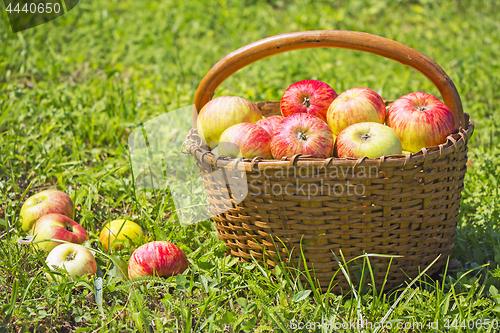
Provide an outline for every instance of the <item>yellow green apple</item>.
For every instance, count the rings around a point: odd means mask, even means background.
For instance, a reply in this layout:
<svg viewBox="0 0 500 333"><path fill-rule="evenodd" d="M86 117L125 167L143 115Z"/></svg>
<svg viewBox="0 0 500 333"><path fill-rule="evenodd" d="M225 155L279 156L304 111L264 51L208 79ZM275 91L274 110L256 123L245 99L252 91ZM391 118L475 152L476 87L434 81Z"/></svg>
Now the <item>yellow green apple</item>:
<svg viewBox="0 0 500 333"><path fill-rule="evenodd" d="M364 122L351 125L344 129L337 137L334 152L335 155L341 158L359 158L364 157L373 158L377 158L388 155L402 154L401 142L395 131L389 127L375 122Z"/></svg>
<svg viewBox="0 0 500 333"><path fill-rule="evenodd" d="M115 250L121 250L125 245L134 244L139 244L143 237L143 231L141 227L136 223L128 220L121 219L117 219L105 224L100 233L99 239L103 247L107 250L111 248Z"/></svg>

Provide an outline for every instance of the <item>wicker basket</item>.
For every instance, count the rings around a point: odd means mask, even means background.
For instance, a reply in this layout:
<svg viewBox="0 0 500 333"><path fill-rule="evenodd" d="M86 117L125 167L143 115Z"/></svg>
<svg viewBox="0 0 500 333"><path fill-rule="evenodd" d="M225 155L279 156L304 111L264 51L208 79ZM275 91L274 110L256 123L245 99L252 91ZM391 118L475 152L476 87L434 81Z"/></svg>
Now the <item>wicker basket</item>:
<svg viewBox="0 0 500 333"><path fill-rule="evenodd" d="M227 157L214 155L204 146L194 130L188 135L187 151L195 157L201 172L208 197L212 205L219 237L225 242L231 254L247 261L253 257L273 265L280 259L286 262L290 258L296 267L301 259L300 245L308 266L323 289L328 287L333 277L334 290L348 290L348 285L332 252L338 254L340 249L347 260L366 253L402 256L393 259L387 278L386 289L398 286L409 278L413 278L440 255L440 259L429 269L428 274L437 273L452 252L467 159L467 143L473 132L474 126L462 109L460 98L451 80L437 64L416 50L394 41L365 33L342 31L309 31L274 36L248 45L228 55L213 67L201 82L195 97L195 105L198 111L209 101L218 85L236 71L253 62L275 54L303 48L330 47L354 49L381 55L417 69L432 81L440 91L444 101L456 114L456 133L448 136L447 141L439 146L424 148L416 154L386 156L376 159L320 159L299 155L283 160L244 159L236 161ZM227 189L227 180L211 177L213 170L230 167L237 171L246 173L249 194L240 202L230 193L233 208L220 214L221 209L229 204L220 189ZM386 276L389 258L371 257L370 262L375 269L375 284L379 289ZM280 114L279 102L258 102L258 106L265 116ZM286 194L270 190L273 186L287 188Z"/></svg>

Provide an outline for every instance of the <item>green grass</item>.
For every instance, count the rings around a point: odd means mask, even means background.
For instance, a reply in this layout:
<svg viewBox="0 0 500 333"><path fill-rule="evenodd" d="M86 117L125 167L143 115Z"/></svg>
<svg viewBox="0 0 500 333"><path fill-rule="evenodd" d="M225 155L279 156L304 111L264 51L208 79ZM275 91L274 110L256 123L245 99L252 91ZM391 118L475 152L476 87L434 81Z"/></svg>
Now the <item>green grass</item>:
<svg viewBox="0 0 500 333"><path fill-rule="evenodd" d="M154 331L249 332L295 331L290 323L357 320L402 322L416 324L404 332L432 331L427 324L437 322L440 331L477 331L459 328L470 320L500 320L500 127L500 23L500 7L498 1L383 1L379 0L331 1L146 1L83 1L65 16L39 27L13 35L2 4L0 29L0 331L150 332ZM452 267L432 279L423 277L410 287L382 293L367 288L342 295L322 294L309 284L299 284L285 270L240 263L225 254L225 245L219 240L211 220L182 228L173 217L171 199L164 194L133 190L127 143L128 135L143 122L171 110L190 105L199 82L212 65L228 53L255 40L285 32L319 29L339 29L363 31L397 40L430 56L450 75L460 93L465 109L477 126L470 144L470 167L467 173ZM110 268L114 261L103 255L97 255L100 266L107 271L103 281L103 313L95 303L93 283L83 280L58 284L46 280L43 255L16 243L21 236L18 212L26 197L50 186L69 192L77 207L75 219L90 233L90 246L97 247L98 232L105 222L121 217L134 218L145 230L148 240L168 240L181 245L192 263L189 272L176 278L143 280L135 283L122 281L118 270ZM237 95L254 101L277 100L290 83L307 78L323 80L339 92L355 86L367 86L391 100L418 89L437 95L437 90L421 74L381 57L347 50L318 49L297 51L262 60L238 72L220 86L217 95ZM127 260L132 248L113 254ZM443 328L446 323L454 324L458 327ZM419 329L418 322L428 323Z"/></svg>

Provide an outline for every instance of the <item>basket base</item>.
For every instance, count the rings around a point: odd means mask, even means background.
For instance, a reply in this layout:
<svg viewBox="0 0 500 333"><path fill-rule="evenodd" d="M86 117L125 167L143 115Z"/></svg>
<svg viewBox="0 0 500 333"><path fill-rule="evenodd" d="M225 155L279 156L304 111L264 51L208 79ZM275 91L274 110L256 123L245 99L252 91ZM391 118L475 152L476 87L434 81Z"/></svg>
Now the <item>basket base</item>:
<svg viewBox="0 0 500 333"><path fill-rule="evenodd" d="M271 236L271 241L266 241L267 245L259 244L255 239L252 243L255 247L246 251L242 250L242 243L223 236L225 228L218 228L223 218L215 217L216 225L219 232L219 236L225 243L228 249L227 253L240 259L240 261L250 263L256 261L271 268L278 266L285 269L296 278L298 273L300 280L305 284L309 283L305 268L306 264L313 283L324 292L330 292L338 294L345 294L351 290L351 285L358 290L361 279L365 289L374 288L378 291L388 291L394 288L406 286L432 263L436 259L438 260L426 271L425 275L433 275L442 270L451 254L453 247L453 242L445 248L441 248L437 253L417 256L417 262L426 263L426 267L417 263L413 267L407 256L393 257L380 257L375 254L365 256L348 254L335 250L335 256L332 252L314 253L309 253L307 244L303 243L301 252L299 244L290 248L283 242ZM345 274L339 265L338 260L343 264L346 269ZM370 269L372 270L375 281L371 279ZM345 277L346 272L350 280Z"/></svg>

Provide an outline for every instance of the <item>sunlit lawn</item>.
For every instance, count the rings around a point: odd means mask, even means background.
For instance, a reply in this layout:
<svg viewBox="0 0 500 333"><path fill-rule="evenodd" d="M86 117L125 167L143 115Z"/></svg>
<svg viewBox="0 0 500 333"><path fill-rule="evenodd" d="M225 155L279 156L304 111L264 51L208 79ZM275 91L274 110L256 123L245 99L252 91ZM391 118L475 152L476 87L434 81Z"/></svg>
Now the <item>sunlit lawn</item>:
<svg viewBox="0 0 500 333"><path fill-rule="evenodd" d="M427 324L415 331L432 331L428 323L437 323L440 331L463 331L461 324L494 323L499 320L500 256L500 128L500 7L497 1L301 1L83 1L68 14L48 24L13 35L2 7L0 28L0 331L75 331L201 331L256 332L293 331L297 323L365 320L375 323L385 317L396 327L397 322ZM470 143L469 161L452 266L436 280L429 279L379 295L369 289L357 299L350 293L343 295L319 294L309 284L296 284L281 271L240 262L227 254L211 220L182 228L174 216L171 198L164 193L138 190L133 187L127 145L128 135L142 123L162 114L192 104L196 88L207 71L226 54L255 40L285 32L319 29L357 30L388 37L415 48L435 60L450 76L460 93L464 107L477 127ZM121 217L132 218L144 228L148 240L169 240L181 246L191 262L190 271L175 278L146 280L133 283L121 279L117 270L110 270L104 279L102 314L96 305L92 280L50 284L45 277L44 255L16 242L21 237L19 211L26 196L53 186L70 194L77 207L75 219L88 230L93 248L98 248L98 233L105 222ZM253 101L279 100L285 88L295 81L312 78L328 82L338 93L355 86L367 86L390 100L419 89L439 96L436 88L419 73L382 57L348 50L318 49L297 51L259 61L235 74L218 88L217 95L237 95ZM98 262L104 270L113 262L106 256L97 255ZM112 254L127 261L133 248Z"/></svg>

